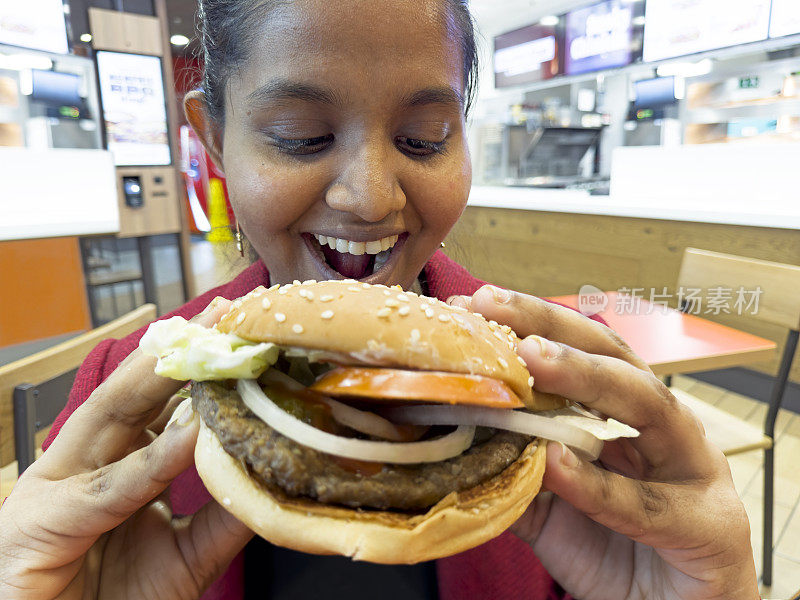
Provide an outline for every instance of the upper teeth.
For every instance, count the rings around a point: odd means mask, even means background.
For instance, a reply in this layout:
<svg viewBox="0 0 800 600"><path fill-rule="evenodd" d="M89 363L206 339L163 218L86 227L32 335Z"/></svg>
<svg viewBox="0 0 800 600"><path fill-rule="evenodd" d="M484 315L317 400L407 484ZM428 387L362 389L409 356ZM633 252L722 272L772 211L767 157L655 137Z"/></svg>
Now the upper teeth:
<svg viewBox="0 0 800 600"><path fill-rule="evenodd" d="M392 248L398 240L398 235L394 235L372 241L364 242L358 242L317 234L313 234L314 236L321 245L327 245L341 253L347 253L355 255L369 254L373 255Z"/></svg>

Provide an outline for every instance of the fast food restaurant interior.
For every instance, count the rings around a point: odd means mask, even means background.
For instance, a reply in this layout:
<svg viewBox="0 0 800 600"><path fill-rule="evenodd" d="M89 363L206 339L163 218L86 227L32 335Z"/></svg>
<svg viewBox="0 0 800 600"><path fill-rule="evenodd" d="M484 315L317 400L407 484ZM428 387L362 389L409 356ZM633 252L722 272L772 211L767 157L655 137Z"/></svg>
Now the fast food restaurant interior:
<svg viewBox="0 0 800 600"><path fill-rule="evenodd" d="M749 516L752 548L763 598L786 599L800 592L800 362L796 351L800 316L800 2L790 0L470 0L478 38L479 77L466 129L473 179L466 208L439 250L483 281L561 303L604 320L703 422L707 437L725 453L735 487ZM120 337L238 275L257 258L245 240L242 252L224 175L184 116L183 95L201 86L195 0L28 0L0 3L0 469L0 499L10 495L21 468L37 458L50 425L65 404L76 368L96 343L109 336ZM29 412L44 395L55 396L54 404Z"/></svg>

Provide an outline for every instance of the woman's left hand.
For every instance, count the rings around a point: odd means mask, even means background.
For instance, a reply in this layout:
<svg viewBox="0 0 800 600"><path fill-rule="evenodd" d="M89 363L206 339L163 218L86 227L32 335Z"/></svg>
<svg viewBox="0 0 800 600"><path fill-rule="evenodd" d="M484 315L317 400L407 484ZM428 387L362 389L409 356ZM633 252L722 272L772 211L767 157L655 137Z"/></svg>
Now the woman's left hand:
<svg viewBox="0 0 800 600"><path fill-rule="evenodd" d="M485 286L472 297L454 297L451 301L513 328L523 339L518 348L534 377L534 390L558 394L639 429L641 437L607 442L597 464L584 461L560 444L549 442L543 485L545 489L511 530L531 546L545 567L569 593L584 600L653 598L662 599L755 599L759 597L747 516L734 488L727 461L721 452L706 439L700 421L688 410L611 329L576 312L530 296Z"/></svg>

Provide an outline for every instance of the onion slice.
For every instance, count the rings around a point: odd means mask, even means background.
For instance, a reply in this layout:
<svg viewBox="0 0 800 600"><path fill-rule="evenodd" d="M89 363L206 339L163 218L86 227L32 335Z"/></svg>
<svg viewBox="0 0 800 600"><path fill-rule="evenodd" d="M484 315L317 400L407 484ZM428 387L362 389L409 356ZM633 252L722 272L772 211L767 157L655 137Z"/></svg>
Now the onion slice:
<svg viewBox="0 0 800 600"><path fill-rule="evenodd" d="M386 419L372 412L360 410L318 393L312 392L323 403L328 406L334 419L341 424L365 434L396 442L408 442L421 437L424 430L414 432L415 427L407 425L399 427ZM277 369L271 368L261 376L261 381L268 385L272 384L282 386L290 391L298 393L308 392L308 388Z"/></svg>
<svg viewBox="0 0 800 600"><path fill-rule="evenodd" d="M418 442L400 443L363 440L343 437L325 432L303 422L281 409L267 397L255 380L239 379L236 386L246 406L273 429L299 443L319 451L343 457L365 461L404 464L439 462L459 455L470 447L474 436L475 426L459 425L456 430L449 434L436 439Z"/></svg>
<svg viewBox="0 0 800 600"><path fill-rule="evenodd" d="M566 423L550 417L519 411L490 409L492 408L453 406L412 406L388 409L382 412L393 421L421 425L467 425L491 427L535 436L564 443L582 457L592 461L598 458L603 446L604 442L593 434L571 423ZM605 422L598 419L599 424Z"/></svg>

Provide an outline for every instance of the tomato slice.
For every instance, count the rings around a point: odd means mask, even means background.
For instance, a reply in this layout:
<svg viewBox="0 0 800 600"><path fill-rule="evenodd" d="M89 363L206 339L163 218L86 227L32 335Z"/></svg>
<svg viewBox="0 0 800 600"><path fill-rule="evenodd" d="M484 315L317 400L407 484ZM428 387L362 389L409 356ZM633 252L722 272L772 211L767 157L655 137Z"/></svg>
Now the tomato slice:
<svg viewBox="0 0 800 600"><path fill-rule="evenodd" d="M356 367L340 367L324 374L309 388L327 395L353 397L385 401L427 402L513 409L521 408L525 405L504 381L484 376L433 371L416 371L382 368Z"/></svg>

